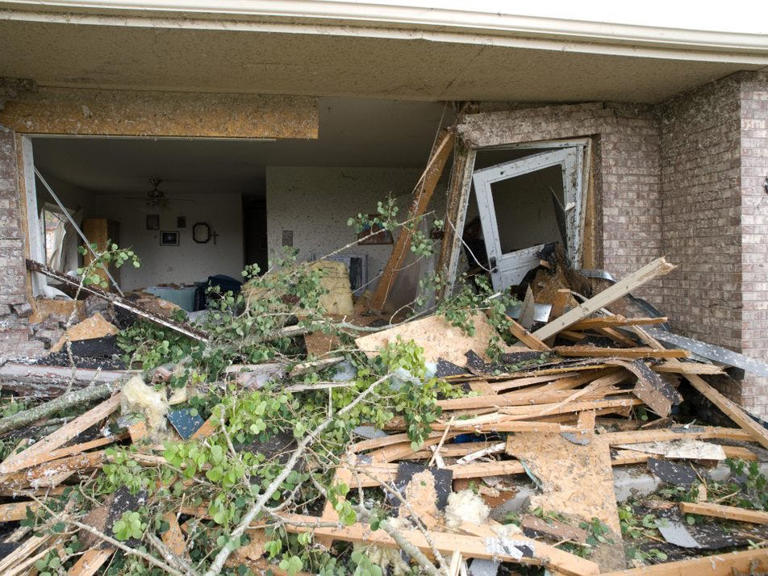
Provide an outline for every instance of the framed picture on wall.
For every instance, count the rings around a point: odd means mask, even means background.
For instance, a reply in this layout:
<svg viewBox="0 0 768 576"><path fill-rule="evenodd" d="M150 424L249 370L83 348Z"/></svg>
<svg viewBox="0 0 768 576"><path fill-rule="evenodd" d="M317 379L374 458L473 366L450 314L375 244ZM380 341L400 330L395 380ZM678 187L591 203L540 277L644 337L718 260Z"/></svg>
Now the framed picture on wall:
<svg viewBox="0 0 768 576"><path fill-rule="evenodd" d="M175 231L162 231L160 234L160 245L165 246L179 246L179 232Z"/></svg>
<svg viewBox="0 0 768 576"><path fill-rule="evenodd" d="M358 234L358 244L363 245L372 245L393 244L393 237L391 232L382 228L380 225L374 223L362 229ZM369 214L368 217L370 221L379 216L377 214Z"/></svg>
<svg viewBox="0 0 768 576"><path fill-rule="evenodd" d="M159 214L147 214L146 217L146 230L160 230L160 218Z"/></svg>

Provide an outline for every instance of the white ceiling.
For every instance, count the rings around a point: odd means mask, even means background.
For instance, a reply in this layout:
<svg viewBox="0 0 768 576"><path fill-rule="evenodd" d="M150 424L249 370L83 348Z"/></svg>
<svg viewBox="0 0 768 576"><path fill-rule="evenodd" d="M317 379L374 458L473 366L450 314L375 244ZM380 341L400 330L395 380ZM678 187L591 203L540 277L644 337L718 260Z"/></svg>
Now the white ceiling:
<svg viewBox="0 0 768 576"><path fill-rule="evenodd" d="M435 103L334 99L319 99L320 131L318 140L253 141L243 140L90 138L80 137L40 137L33 140L35 163L44 176L51 175L84 189L100 193L144 193L150 189L149 178L156 177L163 179L163 192L233 192L263 194L265 166L342 166L420 167L424 165L440 122L453 120L453 110Z"/></svg>

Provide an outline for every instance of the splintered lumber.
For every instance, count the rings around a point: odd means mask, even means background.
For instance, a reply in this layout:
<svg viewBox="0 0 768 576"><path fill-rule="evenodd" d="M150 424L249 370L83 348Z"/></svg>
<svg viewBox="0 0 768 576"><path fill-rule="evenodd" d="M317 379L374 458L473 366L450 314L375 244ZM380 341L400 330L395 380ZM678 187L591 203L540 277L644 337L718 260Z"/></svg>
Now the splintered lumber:
<svg viewBox="0 0 768 576"><path fill-rule="evenodd" d="M759 524L768 524L768 512L762 511L750 510L738 507L715 504L703 502L698 503L680 502L680 511L686 514L693 514L737 521Z"/></svg>
<svg viewBox="0 0 768 576"><path fill-rule="evenodd" d="M541 340L533 335L524 327L508 316L507 319L510 324L510 331L514 337L531 349L539 351L549 351L550 347Z"/></svg>
<svg viewBox="0 0 768 576"><path fill-rule="evenodd" d="M498 336L484 314L478 312L471 318L474 328L474 336L469 336L461 328L451 325L445 318L435 315L402 324L386 330L357 338L354 343L370 357L375 357L386 344L397 341L398 337L405 341L412 340L424 350L425 362L436 362L441 359L463 367L466 363L466 352L472 350L479 354L487 349L491 339ZM503 345L501 350L505 352L510 348Z"/></svg>
<svg viewBox="0 0 768 576"><path fill-rule="evenodd" d="M557 346L553 350L557 355L565 357L588 357L633 358L684 358L688 356L688 352L681 349L655 349L647 347L623 348L607 348L585 345L580 346Z"/></svg>
<svg viewBox="0 0 768 576"><path fill-rule="evenodd" d="M425 213L444 168L452 150L455 136L453 132L447 130L442 132L437 145L431 155L424 172L420 178L414 193L414 197L408 215L408 220L414 222ZM378 310L383 308L392 287L411 245L411 230L404 225L401 229L370 302L371 309Z"/></svg>
<svg viewBox="0 0 768 576"><path fill-rule="evenodd" d="M658 373L685 374L708 375L714 375L725 374L725 371L719 366L712 364L707 364L696 362L684 362L677 361L673 362L666 362L657 364L651 367L653 371Z"/></svg>
<svg viewBox="0 0 768 576"><path fill-rule="evenodd" d="M591 314L621 298L633 290L658 277L667 274L676 267L669 263L663 257L655 260L586 301L534 332L533 335L541 340L545 340L563 330L567 329L577 322L583 320Z"/></svg>
<svg viewBox="0 0 768 576"><path fill-rule="evenodd" d="M163 515L164 520L168 523L169 527L162 535L162 540L163 542L173 554L180 557L184 555L186 550L186 543L175 513L171 512L168 512Z"/></svg>
<svg viewBox="0 0 768 576"><path fill-rule="evenodd" d="M113 547L103 549L97 548L92 548L87 550L72 567L68 572L68 576L91 576L96 573L115 551Z"/></svg>
<svg viewBox="0 0 768 576"><path fill-rule="evenodd" d="M16 502L0 505L0 522L7 522L24 520L27 516L27 511L35 512L39 509L40 504L34 501L27 501L23 502Z"/></svg>
<svg viewBox="0 0 768 576"><path fill-rule="evenodd" d="M438 551L448 554L458 551L466 558L489 559L520 564L545 565L553 568L564 574L573 575L596 575L600 572L594 563L543 543L517 534L512 538L502 538L495 534L491 535L475 536L430 530L429 537ZM294 533L311 532L318 536L355 543L373 544L386 547L398 547L395 541L383 530L371 530L370 525L358 523L348 526L319 526L320 518L295 514L280 514L279 518L283 521L286 531ZM400 533L405 539L428 556L432 554L432 549L424 534L419 529L401 529ZM507 551L516 544L529 546L533 551L533 556L520 558Z"/></svg>
<svg viewBox="0 0 768 576"><path fill-rule="evenodd" d="M46 461L47 453L58 448L95 424L107 417L120 406L121 394L119 393L84 413L20 453L12 455L0 464L0 473L6 474L24 469Z"/></svg>
<svg viewBox="0 0 768 576"><path fill-rule="evenodd" d="M606 408L615 409L620 409L643 404L639 399L628 397L620 397L615 399L607 400L583 401L572 402L564 405L554 404L544 404L532 406L512 406L503 408L499 411L513 418L526 419L539 417L543 414L555 415L556 414L564 414L576 412L581 412L585 410L598 410Z"/></svg>
<svg viewBox="0 0 768 576"><path fill-rule="evenodd" d="M666 323L668 321L667 317L626 318L621 315L611 315L580 320L571 326L572 330L582 331L600 328L623 326L638 326L660 324Z"/></svg>
<svg viewBox="0 0 768 576"><path fill-rule="evenodd" d="M692 576L732 576L737 573L751 574L768 572L768 549L759 549L704 556L673 562L658 564L620 571L605 573L601 576Z"/></svg>
<svg viewBox="0 0 768 576"><path fill-rule="evenodd" d="M68 389L77 390L86 387L98 388L98 385L113 384L127 379L136 374L140 371L115 371L78 368L36 365L31 365L9 362L0 367L0 383L4 390L12 391L18 394L40 398L59 396ZM100 397L107 397L108 393Z"/></svg>
<svg viewBox="0 0 768 576"><path fill-rule="evenodd" d="M81 292L93 295L152 322L168 328L198 341L207 342L208 338L207 334L197 328L177 322L148 310L128 300L100 289L94 286L83 286L80 279L56 271L41 263L27 259L26 264L28 270L41 273L49 277L74 287L79 288Z"/></svg>
<svg viewBox="0 0 768 576"><path fill-rule="evenodd" d="M751 435L754 440L761 444L764 448L768 448L768 431L752 418L738 405L726 397L699 376L691 374L686 374L685 378L690 382L692 386L715 405L732 420L745 431Z"/></svg>

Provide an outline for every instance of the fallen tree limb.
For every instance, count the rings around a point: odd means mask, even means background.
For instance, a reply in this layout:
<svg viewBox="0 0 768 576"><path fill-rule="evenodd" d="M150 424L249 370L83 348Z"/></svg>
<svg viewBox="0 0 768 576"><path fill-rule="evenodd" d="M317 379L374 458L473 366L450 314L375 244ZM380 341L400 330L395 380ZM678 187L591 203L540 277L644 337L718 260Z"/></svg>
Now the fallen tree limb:
<svg viewBox="0 0 768 576"><path fill-rule="evenodd" d="M109 383L93 386L70 392L43 404L34 407L4 418L0 420L0 434L25 426L51 415L81 404L97 400L108 398L112 393L120 388L120 381L114 381Z"/></svg>
<svg viewBox="0 0 768 576"><path fill-rule="evenodd" d="M101 384L112 383L126 379L135 374L139 374L139 371L118 371L76 368L73 375L73 371L71 367L32 365L10 362L0 367L0 384L4 390L9 390L21 395L32 396L39 398L54 397L64 393L69 386L73 389L84 388L93 384Z"/></svg>
<svg viewBox="0 0 768 576"><path fill-rule="evenodd" d="M261 512L266 504L293 470L299 459L310 444L312 444L319 435L334 422L336 418L353 409L379 385L389 379L392 375L388 374L374 382L346 406L330 417L325 420L303 438L280 473L269 485L244 516L239 524L230 534L228 541L216 556L205 576L215 576L220 573L225 563L235 548L234 544L245 532L251 523Z"/></svg>

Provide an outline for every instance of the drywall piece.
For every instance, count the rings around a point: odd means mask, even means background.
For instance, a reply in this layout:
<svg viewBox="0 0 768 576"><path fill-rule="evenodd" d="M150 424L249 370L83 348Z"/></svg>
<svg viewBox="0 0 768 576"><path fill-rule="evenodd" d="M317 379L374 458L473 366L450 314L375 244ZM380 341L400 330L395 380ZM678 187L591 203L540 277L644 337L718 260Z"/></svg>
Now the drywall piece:
<svg viewBox="0 0 768 576"><path fill-rule="evenodd" d="M509 437L507 451L523 462L542 483L542 493L531 498L531 507L541 506L544 510L568 514L589 522L596 517L614 534L610 536L614 543L621 543L621 531L616 503L609 445L605 439L595 434L588 445L575 445L562 438L559 434L543 433L519 433ZM601 554L601 569L608 569L623 565L623 555Z"/></svg>
<svg viewBox="0 0 768 576"><path fill-rule="evenodd" d="M7 103L4 110L0 110L0 123L20 133L129 136L237 138L285 138L314 139L318 138L319 120L316 97L299 96L114 90L43 87Z"/></svg>
<svg viewBox="0 0 768 576"><path fill-rule="evenodd" d="M119 333L119 329L112 324L106 321L100 313L96 312L95 314L69 328L62 336L58 342L51 347L51 352L55 353L61 350L64 346L67 340L75 341L99 338L109 335L115 335Z"/></svg>
<svg viewBox="0 0 768 576"><path fill-rule="evenodd" d="M595 296L577 306L533 333L539 340L545 340L581 320L600 309L609 305L631 291L660 276L666 275L676 268L662 257L651 262Z"/></svg>
<svg viewBox="0 0 768 576"><path fill-rule="evenodd" d="M671 459L714 460L725 460L726 456L725 452L722 446L693 439L683 439L664 442L653 442L617 445L617 447L652 454L661 455Z"/></svg>
<svg viewBox="0 0 768 576"><path fill-rule="evenodd" d="M405 341L412 340L424 349L425 361L436 362L440 359L459 365L464 365L466 361L465 353L470 350L484 351L496 333L483 313L477 313L471 319L475 329L475 336L469 336L460 328L453 326L442 317L435 315L403 324L387 330L357 338L354 343L370 357L375 357L380 349L390 342L395 343L398 337ZM510 347L502 345L502 351L509 351Z"/></svg>
<svg viewBox="0 0 768 576"><path fill-rule="evenodd" d="M636 469L618 469L614 471L614 491L617 502L623 502L631 498L635 498L647 496L656 492L661 484L660 480L652 475Z"/></svg>
<svg viewBox="0 0 768 576"><path fill-rule="evenodd" d="M669 520L665 518L656 519L656 526L659 531L667 542L676 546L684 548L700 548L702 547L687 530L686 526L679 522Z"/></svg>
<svg viewBox="0 0 768 576"><path fill-rule="evenodd" d="M497 561L482 559L474 559L469 566L469 576L496 576L501 563Z"/></svg>

